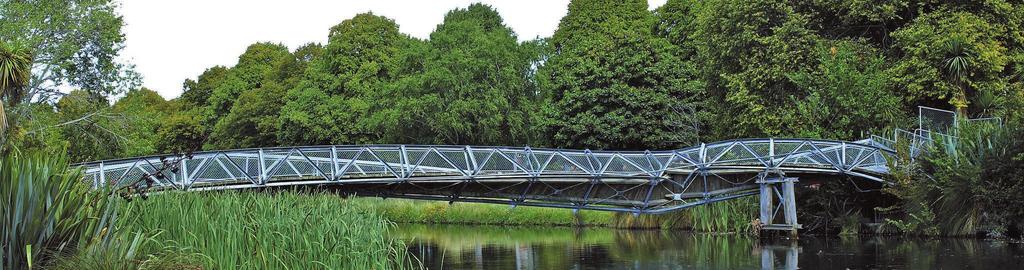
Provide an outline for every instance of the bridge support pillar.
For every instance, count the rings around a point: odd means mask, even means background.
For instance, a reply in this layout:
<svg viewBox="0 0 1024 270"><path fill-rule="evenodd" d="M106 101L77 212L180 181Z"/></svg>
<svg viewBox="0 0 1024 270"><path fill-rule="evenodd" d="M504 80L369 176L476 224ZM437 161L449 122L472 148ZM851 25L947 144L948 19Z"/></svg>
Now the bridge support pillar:
<svg viewBox="0 0 1024 270"><path fill-rule="evenodd" d="M761 228L764 230L774 230L789 231L792 236L796 236L797 230L802 227L797 221L795 195L795 182L799 182L797 178L775 177L764 177L757 181L760 186L760 216ZM782 216L777 215L779 211L783 212Z"/></svg>

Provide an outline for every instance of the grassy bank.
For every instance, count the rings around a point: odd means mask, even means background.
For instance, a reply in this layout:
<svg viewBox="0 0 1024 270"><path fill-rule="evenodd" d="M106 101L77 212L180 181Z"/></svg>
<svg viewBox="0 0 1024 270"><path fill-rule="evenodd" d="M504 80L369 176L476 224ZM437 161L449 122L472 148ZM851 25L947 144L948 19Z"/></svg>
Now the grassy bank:
<svg viewBox="0 0 1024 270"><path fill-rule="evenodd" d="M594 226L609 227L614 225L614 214L607 212L581 211L575 216L571 210L562 209L531 207L520 207L512 208L506 205L469 203L460 203L450 204L446 202L371 198L352 198L353 203L365 209L376 211L391 221L407 223L443 224L489 225L524 226L538 225L551 226Z"/></svg>
<svg viewBox="0 0 1024 270"><path fill-rule="evenodd" d="M173 265L167 268L241 269L385 269L400 268L399 264L407 262L404 243L388 237L394 225L375 212L358 209L336 195L315 194L244 192L203 192L153 195L147 200L135 200L125 209L117 227L124 231L142 232L147 235L138 246L137 259L126 265L106 256L80 256L64 261L59 268L76 269L144 268L148 265Z"/></svg>
<svg viewBox="0 0 1024 270"><path fill-rule="evenodd" d="M442 224L521 226L585 226L627 229L679 229L706 232L749 232L751 220L756 216L757 206L753 198L747 198L701 206L662 215L639 215L594 211L580 211L574 215L573 210L535 207L512 207L504 205L468 203L427 202L398 199L354 198L353 203L365 209L371 209L378 212L389 220L402 223Z"/></svg>

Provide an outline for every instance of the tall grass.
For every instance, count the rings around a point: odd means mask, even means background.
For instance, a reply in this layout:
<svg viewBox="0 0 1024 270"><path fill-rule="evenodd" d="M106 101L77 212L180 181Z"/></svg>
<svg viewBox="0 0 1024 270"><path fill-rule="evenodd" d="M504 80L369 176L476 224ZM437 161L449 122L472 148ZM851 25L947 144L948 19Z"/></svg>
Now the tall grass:
<svg viewBox="0 0 1024 270"><path fill-rule="evenodd" d="M752 196L738 199L714 203L696 207L689 209L692 229L699 232L742 233L751 232L752 228L751 224L758 211L758 203Z"/></svg>
<svg viewBox="0 0 1024 270"><path fill-rule="evenodd" d="M82 181L81 171L70 169L65 156L33 151L25 152L11 151L0 156L0 216L3 262L0 269L20 269L36 267L44 264L56 254L67 254L85 246L109 244L110 236L114 234L110 225L116 216L115 203L106 192L90 190L90 186Z"/></svg>
<svg viewBox="0 0 1024 270"><path fill-rule="evenodd" d="M402 267L407 259L404 244L400 241L389 237L394 225L375 212L362 210L352 206L343 198L329 194L305 194L286 192L271 193L261 192L204 192L200 193L170 193L151 196L148 200L135 200L125 212L130 216L123 219L119 226L127 230L146 232L152 235L150 242L141 246L141 254L167 254L167 250L179 250L179 254L197 254L201 265L213 269L389 269Z"/></svg>
<svg viewBox="0 0 1024 270"><path fill-rule="evenodd" d="M908 156L901 157L901 163L894 167L892 178L897 185L886 190L901 200L902 218L886 220L899 230L910 234L963 236L975 234L989 223L988 227L998 230L1005 228L1007 221L996 218L985 220L985 216L998 217L1003 212L1022 207L1019 201L1009 204L992 204L990 198L995 197L1019 185L1019 175L994 175L989 172L1005 163L1012 162L1013 157L1006 157L1006 153L1019 150L1008 148L1013 144L1008 130L993 124L962 121L958 130L958 138L939 138L929 144L926 152L911 163ZM991 185L1001 179L1013 179L1004 185Z"/></svg>

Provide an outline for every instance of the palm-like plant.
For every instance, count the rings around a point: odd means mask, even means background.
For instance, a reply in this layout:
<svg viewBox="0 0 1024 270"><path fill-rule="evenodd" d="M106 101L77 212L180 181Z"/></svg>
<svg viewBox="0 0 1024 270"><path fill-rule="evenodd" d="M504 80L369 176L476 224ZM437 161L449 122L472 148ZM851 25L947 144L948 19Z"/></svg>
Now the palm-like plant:
<svg viewBox="0 0 1024 270"><path fill-rule="evenodd" d="M4 42L0 41L0 97L13 104L17 103L20 99L25 87L28 83L30 78L31 61L31 54L27 49L14 43ZM0 101L0 137L5 137L8 128L8 124L4 102Z"/></svg>
<svg viewBox="0 0 1024 270"><path fill-rule="evenodd" d="M944 50L946 55L944 62L944 68L947 76L953 83L956 86L957 90L950 102L953 105L957 108L958 114L965 115L966 108L968 104L966 95L966 91L964 83L969 75L971 52L964 46L962 38L954 37L945 43Z"/></svg>

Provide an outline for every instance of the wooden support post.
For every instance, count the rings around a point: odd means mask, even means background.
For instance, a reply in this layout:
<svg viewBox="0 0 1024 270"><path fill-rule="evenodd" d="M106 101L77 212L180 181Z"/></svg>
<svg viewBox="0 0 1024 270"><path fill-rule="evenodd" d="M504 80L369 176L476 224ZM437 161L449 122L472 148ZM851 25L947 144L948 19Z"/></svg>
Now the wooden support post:
<svg viewBox="0 0 1024 270"><path fill-rule="evenodd" d="M774 217L773 188L771 184L761 183L759 196L760 200L760 221L762 226L772 224L773 218Z"/></svg>
<svg viewBox="0 0 1024 270"><path fill-rule="evenodd" d="M797 220L795 194L795 182L799 182L797 178L772 177L766 177L756 181L760 186L759 202L760 208L759 215L762 229L769 230L778 230L789 231L792 237L796 237L797 231L801 226ZM776 209L782 210L783 214L781 222L776 223ZM774 200L778 198L777 202Z"/></svg>
<svg viewBox="0 0 1024 270"><path fill-rule="evenodd" d="M785 178L783 183L781 182L783 198L781 198L783 204L785 220L785 224L790 228L791 237L797 237L797 230L800 226L797 221L795 195L795 190L794 192L796 178Z"/></svg>

